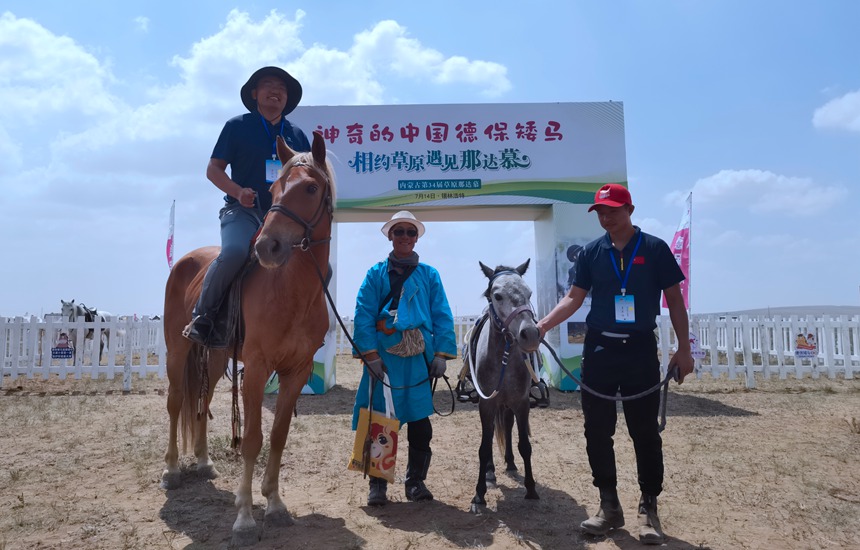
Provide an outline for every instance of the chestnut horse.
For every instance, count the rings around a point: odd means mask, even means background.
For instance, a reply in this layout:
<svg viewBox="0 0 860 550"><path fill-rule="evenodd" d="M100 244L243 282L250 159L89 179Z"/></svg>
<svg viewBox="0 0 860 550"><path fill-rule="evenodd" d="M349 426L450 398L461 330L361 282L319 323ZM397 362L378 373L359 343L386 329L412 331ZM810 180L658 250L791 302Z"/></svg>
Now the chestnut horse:
<svg viewBox="0 0 860 550"><path fill-rule="evenodd" d="M259 539L252 513L252 480L255 462L262 446L261 411L265 385L271 374L277 371L279 386L275 415L270 438L270 451L261 486L262 494L268 499L264 518L267 524L289 525L293 522L279 493L279 471L292 417L298 397L312 370L314 353L323 342L329 323L321 276L328 268L335 187L335 181L322 136L315 131L311 153L295 153L278 136L277 149L282 168L279 177L270 187L274 202L253 245L260 265L245 277L242 287L242 314L244 318L244 340L239 349L239 359L245 364L242 397L245 421L240 453L244 461L244 471L236 492L237 518L233 526L234 544L249 544ZM193 443L197 475L210 479L219 476L208 454L206 407L198 406L198 397L206 394L206 378L199 365L208 358L208 401L212 398L215 385L226 369L228 350L205 350L181 335L199 295L207 268L219 253L219 247L204 247L188 253L173 267L166 285L164 313L164 330L167 349L167 371L169 383L167 406L170 418L170 432L162 483L163 488L176 488L181 482L176 432L183 431L183 449L189 438Z"/></svg>

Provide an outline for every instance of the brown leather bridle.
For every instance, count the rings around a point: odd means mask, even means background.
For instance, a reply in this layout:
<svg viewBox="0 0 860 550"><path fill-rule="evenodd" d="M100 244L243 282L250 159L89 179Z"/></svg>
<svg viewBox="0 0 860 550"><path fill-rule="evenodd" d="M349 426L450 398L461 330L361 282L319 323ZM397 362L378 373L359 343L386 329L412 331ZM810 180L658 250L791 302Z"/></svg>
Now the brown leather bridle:
<svg viewBox="0 0 860 550"><path fill-rule="evenodd" d="M304 236L301 240L290 244L294 248L298 248L303 251L307 251L312 246L319 244L330 242L331 236L324 239L314 240L311 237L315 228L327 212L331 220L333 216L333 210L331 190L331 181L327 173L314 164L303 161L296 161L280 178L285 179L292 168L302 166L307 167L316 172L321 176L324 182L325 188L322 198L310 221L306 221L293 211L280 204L272 204L265 217L274 212L286 216L304 227Z"/></svg>

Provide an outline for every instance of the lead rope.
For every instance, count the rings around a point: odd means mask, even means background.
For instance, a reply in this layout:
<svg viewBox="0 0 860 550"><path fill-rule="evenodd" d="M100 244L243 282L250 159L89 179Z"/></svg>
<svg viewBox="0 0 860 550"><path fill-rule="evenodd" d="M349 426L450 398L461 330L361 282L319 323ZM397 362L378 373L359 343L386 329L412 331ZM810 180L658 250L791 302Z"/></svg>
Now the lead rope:
<svg viewBox="0 0 860 550"><path fill-rule="evenodd" d="M674 378L677 380L678 372L677 366L668 370L665 378L660 382L654 386L646 390L630 396L623 396L617 395L611 396L602 394L582 383L581 379L569 371L565 367L553 348L547 343L545 339L541 339L541 343L548 349L558 365L564 371L566 375L577 383L582 389L599 398L612 401L629 401L641 398L662 389L661 404L661 417L658 431L661 432L665 429L666 423L666 415L668 395L668 385L670 380Z"/></svg>

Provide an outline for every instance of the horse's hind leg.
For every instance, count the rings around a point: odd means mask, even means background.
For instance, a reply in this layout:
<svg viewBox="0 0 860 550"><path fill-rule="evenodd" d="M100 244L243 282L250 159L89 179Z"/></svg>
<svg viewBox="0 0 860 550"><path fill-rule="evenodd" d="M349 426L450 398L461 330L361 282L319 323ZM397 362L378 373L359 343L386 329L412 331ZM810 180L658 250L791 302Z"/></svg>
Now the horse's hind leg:
<svg viewBox="0 0 860 550"><path fill-rule="evenodd" d="M270 451L261 486L261 492L267 499L267 505L265 513L265 522L267 526L274 525L284 526L291 525L293 521L280 495L279 488L279 479L281 460L286 443L294 410L302 385L301 380L305 380L307 376L300 378L294 374L287 376L279 377L279 389L274 419L270 439Z"/></svg>
<svg viewBox="0 0 860 550"><path fill-rule="evenodd" d="M525 499L539 499L533 474L531 461L532 449L529 437L529 405L528 401L524 401L518 408L516 414L518 433L518 449L524 463L526 495Z"/></svg>
<svg viewBox="0 0 860 550"><path fill-rule="evenodd" d="M177 354L168 351L167 362L168 384L167 409L169 416L169 425L168 446L165 456L166 468L162 475L161 487L165 489L175 489L181 485L181 476L179 464L178 435L179 418L183 406L184 396L185 358L177 358Z"/></svg>
<svg viewBox="0 0 860 550"><path fill-rule="evenodd" d="M479 407L482 429L482 433L481 442L479 450L479 474L476 486L476 493L472 500L470 509L472 513L478 514L486 511L486 502L485 498L487 487L487 477L488 465L493 462L492 451L495 417L495 412L491 405L487 404L487 401L482 400Z"/></svg>
<svg viewBox="0 0 860 550"><path fill-rule="evenodd" d="M217 479L220 475L208 453L208 414L200 414L199 420L195 422L193 438L194 444L194 454L196 458L196 473L198 477L205 479ZM207 407L211 404L217 382L224 373L226 366L226 358L223 352L217 352L211 351L207 367L209 371L209 389L207 397Z"/></svg>

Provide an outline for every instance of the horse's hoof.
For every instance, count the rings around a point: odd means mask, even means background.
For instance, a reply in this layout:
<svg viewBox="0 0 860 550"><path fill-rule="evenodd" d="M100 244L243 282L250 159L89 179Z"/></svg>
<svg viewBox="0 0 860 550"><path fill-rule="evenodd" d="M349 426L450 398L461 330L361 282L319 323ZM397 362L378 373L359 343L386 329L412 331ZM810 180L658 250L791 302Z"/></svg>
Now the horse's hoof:
<svg viewBox="0 0 860 550"><path fill-rule="evenodd" d="M209 464L207 465L197 466L196 471L197 476L202 479L211 480L215 479L221 476L220 474L213 465Z"/></svg>
<svg viewBox="0 0 860 550"><path fill-rule="evenodd" d="M474 514L481 514L487 511L486 502L483 496L476 494L471 501L470 512Z"/></svg>
<svg viewBox="0 0 860 550"><path fill-rule="evenodd" d="M234 546L249 546L257 543L260 539L258 531L255 527L249 527L236 530L236 529L233 530L231 544Z"/></svg>
<svg viewBox="0 0 860 550"><path fill-rule="evenodd" d="M539 496L537 492L533 490L534 491L528 491L525 496L525 499L530 500L539 500Z"/></svg>
<svg viewBox="0 0 860 550"><path fill-rule="evenodd" d="M518 470L515 464L511 464L506 467L506 472L508 473L517 472Z"/></svg>
<svg viewBox="0 0 860 550"><path fill-rule="evenodd" d="M162 480L160 485L162 489L169 490L176 489L181 486L181 472L170 472L165 470L162 476Z"/></svg>
<svg viewBox="0 0 860 550"><path fill-rule="evenodd" d="M294 520L286 509L280 509L275 511L266 513L264 517L264 522L267 527L286 527L294 525Z"/></svg>

